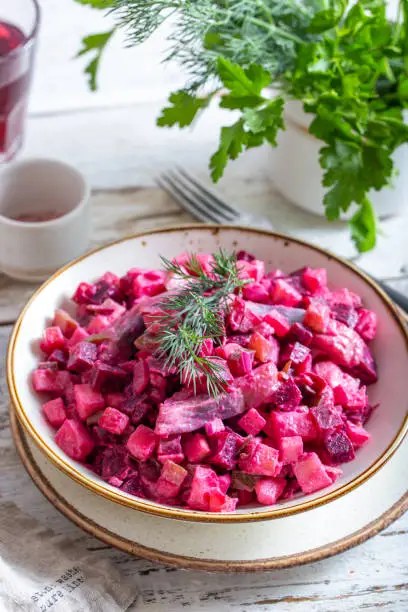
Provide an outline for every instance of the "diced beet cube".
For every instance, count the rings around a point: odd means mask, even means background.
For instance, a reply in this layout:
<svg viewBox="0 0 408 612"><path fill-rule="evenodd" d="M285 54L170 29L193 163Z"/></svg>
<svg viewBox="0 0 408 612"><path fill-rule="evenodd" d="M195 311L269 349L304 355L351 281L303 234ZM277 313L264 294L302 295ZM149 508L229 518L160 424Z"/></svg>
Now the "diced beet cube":
<svg viewBox="0 0 408 612"><path fill-rule="evenodd" d="M255 259L250 262L243 260L239 260L237 263L237 267L239 270L239 277L242 279L252 279L257 282L261 280L264 275L264 262L260 260Z"/></svg>
<svg viewBox="0 0 408 612"><path fill-rule="evenodd" d="M203 434L197 433L196 434L192 434L187 437L183 444L184 450L187 460L191 463L199 463L205 459L210 453L210 447L206 438Z"/></svg>
<svg viewBox="0 0 408 612"><path fill-rule="evenodd" d="M313 346L323 352L338 365L346 367L350 369L356 368L361 378L368 382L374 382L377 380L373 359L369 350L364 341L356 331L337 321L331 320L326 334L316 334L313 340Z"/></svg>
<svg viewBox="0 0 408 612"><path fill-rule="evenodd" d="M209 462L213 464L229 470L233 468L237 462L239 450L241 449L243 442L243 438L236 433L224 431L214 435L217 444L215 453L210 457Z"/></svg>
<svg viewBox="0 0 408 612"><path fill-rule="evenodd" d="M272 395L271 402L281 410L288 411L294 410L300 403L302 398L302 394L292 378L287 379L289 380L277 382L274 391Z"/></svg>
<svg viewBox="0 0 408 612"><path fill-rule="evenodd" d="M79 304L88 304L93 294L93 288L90 284L85 282L81 282L77 288L73 297L72 300Z"/></svg>
<svg viewBox="0 0 408 612"><path fill-rule="evenodd" d="M265 478L257 482L255 486L255 491L257 498L258 502L264 505L272 505L276 503L280 496L281 496L286 485L286 480L282 478Z"/></svg>
<svg viewBox="0 0 408 612"><path fill-rule="evenodd" d="M333 389L337 386L343 382L343 378L344 374L342 370L334 363L330 361L322 361L315 363L314 368L313 367L315 373L326 381L331 388ZM358 381L355 381L357 385L358 389Z"/></svg>
<svg viewBox="0 0 408 612"><path fill-rule="evenodd" d="M349 369L349 372L354 376L358 377L363 384L369 385L377 382L378 378L377 374L376 367L373 357L367 345L364 345L362 352L361 362L356 366Z"/></svg>
<svg viewBox="0 0 408 612"><path fill-rule="evenodd" d="M55 437L55 442L67 455L73 459L81 461L85 460L94 448L94 443L91 436L85 426L81 422L70 419L66 419L58 430Z"/></svg>
<svg viewBox="0 0 408 612"><path fill-rule="evenodd" d="M182 467L176 463L170 460L165 460L160 476L156 484L156 491L158 495L167 498L172 498L176 497L180 490L181 486L187 475L187 471Z"/></svg>
<svg viewBox="0 0 408 612"><path fill-rule="evenodd" d="M220 418L216 418L211 421L205 423L204 426L207 436L211 436L219 432L224 431L225 427L223 422Z"/></svg>
<svg viewBox="0 0 408 612"><path fill-rule="evenodd" d="M126 478L129 472L128 462L126 449L121 445L114 443L101 449L100 466L100 475L105 481L115 476L122 479Z"/></svg>
<svg viewBox="0 0 408 612"><path fill-rule="evenodd" d="M80 382L80 378L76 375L64 370L57 372L57 382L60 388L60 393L64 398L67 404L71 404L75 402L74 385Z"/></svg>
<svg viewBox="0 0 408 612"><path fill-rule="evenodd" d="M67 312L61 309L57 309L54 316L53 322L53 326L56 326L60 328L63 334L66 338L70 339L79 325L78 322L73 319Z"/></svg>
<svg viewBox="0 0 408 612"><path fill-rule="evenodd" d="M281 338L285 336L289 333L291 326L287 318L276 310L272 310L265 315L263 320L274 328L277 337Z"/></svg>
<svg viewBox="0 0 408 612"><path fill-rule="evenodd" d="M63 350L59 349L57 349L53 351L49 357L49 361L51 362L55 362L59 367L59 368L63 369L66 367L68 359L67 353Z"/></svg>
<svg viewBox="0 0 408 612"><path fill-rule="evenodd" d="M130 421L129 417L118 410L111 407L107 407L104 411L98 422L99 426L109 432L117 435L121 435L125 430Z"/></svg>
<svg viewBox="0 0 408 612"><path fill-rule="evenodd" d="M298 305L302 299L302 294L290 284L286 279L279 278L274 281L272 289L271 297L274 304L279 304L290 307Z"/></svg>
<svg viewBox="0 0 408 612"><path fill-rule="evenodd" d="M239 499L230 497L222 492L221 490L213 490L209 496L209 508L208 508L210 512L219 512L223 513L228 512L233 512L236 508Z"/></svg>
<svg viewBox="0 0 408 612"><path fill-rule="evenodd" d="M301 436L290 436L286 437L282 437L279 441L279 459L283 464L287 464L292 463L297 461L299 457L303 454L303 441Z"/></svg>
<svg viewBox="0 0 408 612"><path fill-rule="evenodd" d="M38 369L33 372L32 377L32 381L35 392L55 394L60 394L62 391L60 383L58 377L59 372L57 370L45 369Z"/></svg>
<svg viewBox="0 0 408 612"><path fill-rule="evenodd" d="M91 384L80 384L74 386L75 402L77 411L81 419L85 420L93 414L104 408L105 404L103 396L98 392L92 389Z"/></svg>
<svg viewBox="0 0 408 612"><path fill-rule="evenodd" d="M155 449L156 443L156 436L153 430L141 423L136 429L129 438L126 445L129 452L138 459L145 461L150 457L151 457Z"/></svg>
<svg viewBox="0 0 408 612"><path fill-rule="evenodd" d="M284 347L281 352L280 357L280 363L285 364L289 361L296 366L302 364L307 358L310 353L310 348L305 346L298 342L293 343L295 344L289 344Z"/></svg>
<svg viewBox="0 0 408 612"><path fill-rule="evenodd" d="M249 474L254 474L266 476L274 476L278 474L281 468L281 464L279 462L279 454L277 450L251 438L241 452L238 464L240 469L241 470Z"/></svg>
<svg viewBox="0 0 408 612"><path fill-rule="evenodd" d="M41 350L48 355L50 355L54 351L58 349L63 349L65 346L65 339L63 333L59 327L53 326L45 329L42 340L40 344Z"/></svg>
<svg viewBox="0 0 408 612"><path fill-rule="evenodd" d="M270 340L273 335L274 335L275 331L273 327L264 321L260 321L262 322L256 326L255 331L256 332L257 332L263 336L267 339Z"/></svg>
<svg viewBox="0 0 408 612"><path fill-rule="evenodd" d="M134 278L146 271L142 268L132 268L127 272L125 276L121 277L119 281L119 286L122 293L128 295L132 292L132 287Z"/></svg>
<svg viewBox="0 0 408 612"><path fill-rule="evenodd" d="M110 326L110 321L108 315L97 315L93 317L87 328L88 334L97 334L101 332Z"/></svg>
<svg viewBox="0 0 408 612"><path fill-rule="evenodd" d="M131 397L126 399L121 406L120 410L126 414L131 417L131 422L135 425L139 424L142 419L148 414L152 407L152 401L147 401L147 397L143 395L139 397Z"/></svg>
<svg viewBox="0 0 408 612"><path fill-rule="evenodd" d="M245 403L242 413L246 408L258 408L263 405L270 403L271 399L273 395L277 380L277 370L275 364L271 363L267 363L260 366L249 375L235 380L244 395Z"/></svg>
<svg viewBox="0 0 408 612"><path fill-rule="evenodd" d="M218 476L219 486L220 490L224 493L227 493L228 490L231 485L231 476L227 473L220 476Z"/></svg>
<svg viewBox="0 0 408 612"><path fill-rule="evenodd" d="M126 480L120 488L124 492L132 495L141 497L145 497L143 485L142 484L139 475L134 475Z"/></svg>
<svg viewBox="0 0 408 612"><path fill-rule="evenodd" d="M78 327L74 332L67 342L67 347L69 348L73 347L80 342L81 342L89 336L88 332L83 328L82 327Z"/></svg>
<svg viewBox="0 0 408 612"><path fill-rule="evenodd" d="M216 399L207 395L197 395L185 400L175 400L171 398L166 399L160 406L155 428L156 434L160 436L167 436L172 434L183 433L197 430L210 421L217 417L227 419L245 411L245 405L243 395L240 390L234 388L228 393L219 395Z"/></svg>
<svg viewBox="0 0 408 612"><path fill-rule="evenodd" d="M326 361L322 361L314 365L315 372L320 376L325 379L333 390L335 403L346 407L351 410L362 410L367 403L367 398L365 386L359 389L360 381L349 374L343 372L338 366L331 362Z"/></svg>
<svg viewBox="0 0 408 612"><path fill-rule="evenodd" d="M243 289L243 295L244 299L253 301L258 302L265 303L269 301L269 294L265 287L259 282L255 282L244 286Z"/></svg>
<svg viewBox="0 0 408 612"><path fill-rule="evenodd" d="M364 412L367 407L369 402L367 392L366 386L362 385L357 392L349 401L347 405L348 410L353 411L359 411Z"/></svg>
<svg viewBox="0 0 408 612"><path fill-rule="evenodd" d="M360 296L356 294L345 288L333 291L329 294L328 299L329 304L332 308L335 305L340 304L354 307L355 308L360 308L362 303Z"/></svg>
<svg viewBox="0 0 408 612"><path fill-rule="evenodd" d="M326 333L330 317L330 309L328 305L322 303L317 301L311 302L306 311L304 318L303 323L314 331L320 333Z"/></svg>
<svg viewBox="0 0 408 612"><path fill-rule="evenodd" d="M135 277L133 281L132 289L135 297L138 298L145 296L154 296L164 292L166 288L164 283L165 283L166 276L164 272L160 271L149 271Z"/></svg>
<svg viewBox="0 0 408 612"><path fill-rule="evenodd" d="M230 305L229 313L227 319L228 325L233 332L237 332L246 333L254 329L255 326L261 322L261 318L248 308L247 307L247 303L242 299L236 296L234 300Z"/></svg>
<svg viewBox="0 0 408 612"><path fill-rule="evenodd" d="M316 453L312 452L313 453L306 453L300 457L298 461L293 465L293 470L297 480L303 492L307 494L314 492L330 485L332 481L328 475L324 466Z"/></svg>
<svg viewBox="0 0 408 612"><path fill-rule="evenodd" d="M325 268L319 268L313 269L309 267L306 267L303 272L302 279L304 285L309 292L313 294L327 287L327 273Z"/></svg>
<svg viewBox="0 0 408 612"><path fill-rule="evenodd" d="M273 339L268 340L259 333L258 332L254 332L251 337L249 343L249 348L255 351L255 355L257 359L263 363L270 361L276 363L279 352L279 344L277 350L277 341Z"/></svg>
<svg viewBox="0 0 408 612"><path fill-rule="evenodd" d="M296 411L286 412L280 412L272 411L269 416L266 426L264 428L265 433L278 442L282 437L295 436L301 436L304 441L312 441L316 439L317 435L317 430L311 415L307 412L300 412Z"/></svg>
<svg viewBox="0 0 408 612"><path fill-rule="evenodd" d="M334 431L326 436L324 440L324 445L333 463L341 463L351 461L355 455L353 445L350 439L345 431Z"/></svg>
<svg viewBox="0 0 408 612"><path fill-rule="evenodd" d="M139 473L142 483L150 488L151 485L155 485L159 478L162 469L162 465L154 459L150 459L145 462L139 464Z"/></svg>
<svg viewBox="0 0 408 612"><path fill-rule="evenodd" d="M112 366L100 361L96 361L92 369L90 381L92 388L98 391L106 388L107 385L114 385L116 389L119 386L123 386L128 376L127 372L120 367Z"/></svg>
<svg viewBox="0 0 408 612"><path fill-rule="evenodd" d="M357 425L347 420L346 427L346 431L349 438L354 448L359 448L364 444L371 439L371 435L365 430L363 426Z"/></svg>
<svg viewBox="0 0 408 612"><path fill-rule="evenodd" d="M337 428L341 426L343 422L341 414L341 408L327 404L321 403L318 405L310 408L310 413L314 419L315 423L317 427L321 433L333 431Z"/></svg>
<svg viewBox="0 0 408 612"><path fill-rule="evenodd" d="M377 317L375 312L368 310L364 308L360 308L358 312L358 320L355 329L365 341L369 341L375 338L377 327Z"/></svg>
<svg viewBox="0 0 408 612"><path fill-rule="evenodd" d="M233 376L237 377L246 375L251 373L254 359L254 352L243 349L239 344L233 343L229 343L221 347L217 347L216 354L222 358L226 359L228 364L229 369Z"/></svg>
<svg viewBox="0 0 408 612"><path fill-rule="evenodd" d="M184 459L184 455L183 450L181 444L181 437L179 434L174 436L170 436L167 438L160 438L159 441L157 451L157 456L160 462L163 463L167 460L171 460L175 463L181 463Z"/></svg>
<svg viewBox="0 0 408 612"><path fill-rule="evenodd" d="M219 485L219 481L216 473L211 468L200 465L196 466L191 484L191 488L187 500L187 504L190 508L200 510L209 511L209 506L210 494L215 490L220 490Z"/></svg>
<svg viewBox="0 0 408 612"><path fill-rule="evenodd" d="M354 329L358 321L358 315L356 309L352 306L341 304L334 304L331 308L331 314L336 320L341 322L348 326Z"/></svg>
<svg viewBox="0 0 408 612"><path fill-rule="evenodd" d="M72 371L81 373L91 368L96 360L98 355L98 350L96 345L90 342L83 341L76 344L70 351L67 368Z"/></svg>
<svg viewBox="0 0 408 612"><path fill-rule="evenodd" d="M308 346L312 343L313 335L311 331L305 328L303 324L299 322L295 322L290 329L290 337L299 342L304 346Z"/></svg>
<svg viewBox="0 0 408 612"><path fill-rule="evenodd" d="M58 428L60 427L66 418L65 406L62 398L57 398L52 400L51 400L42 405L42 410L47 420L53 427Z"/></svg>
<svg viewBox="0 0 408 612"><path fill-rule="evenodd" d="M246 433L254 436L258 434L262 430L266 423L266 421L256 408L251 408L239 419L238 424Z"/></svg>

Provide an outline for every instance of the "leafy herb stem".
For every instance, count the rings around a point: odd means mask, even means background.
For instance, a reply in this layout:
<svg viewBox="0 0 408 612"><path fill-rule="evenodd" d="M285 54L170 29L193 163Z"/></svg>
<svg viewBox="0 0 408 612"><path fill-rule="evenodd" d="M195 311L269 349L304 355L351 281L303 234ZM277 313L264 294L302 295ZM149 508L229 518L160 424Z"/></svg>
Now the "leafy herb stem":
<svg viewBox="0 0 408 612"><path fill-rule="evenodd" d="M238 289L242 288L248 281L241 279L236 256L227 254L223 250L213 254L213 259L205 269L197 256L192 255L182 264L162 258L163 266L166 271L172 273L182 284L181 288L171 293L158 302L160 313L153 319L156 330L155 341L159 344L155 355L164 360L168 369L177 368L180 374L181 381L193 386L196 391L199 384L204 380L209 394L215 396L226 388L225 371L219 358L205 355L205 340L212 340L214 344L220 344L225 333L225 320L231 295Z"/></svg>

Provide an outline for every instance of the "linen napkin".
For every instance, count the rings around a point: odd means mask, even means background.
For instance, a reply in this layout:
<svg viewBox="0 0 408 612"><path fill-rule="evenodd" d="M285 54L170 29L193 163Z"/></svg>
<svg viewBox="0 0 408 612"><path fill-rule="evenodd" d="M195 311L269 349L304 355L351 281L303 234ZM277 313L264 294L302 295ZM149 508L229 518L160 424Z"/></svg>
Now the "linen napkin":
<svg viewBox="0 0 408 612"><path fill-rule="evenodd" d="M121 574L112 563L102 558L96 553L89 553L81 541L77 543L57 535L23 512L14 503L2 503L0 507L0 610L11 612L123 612L138 599L138 589L133 576L127 577Z"/></svg>

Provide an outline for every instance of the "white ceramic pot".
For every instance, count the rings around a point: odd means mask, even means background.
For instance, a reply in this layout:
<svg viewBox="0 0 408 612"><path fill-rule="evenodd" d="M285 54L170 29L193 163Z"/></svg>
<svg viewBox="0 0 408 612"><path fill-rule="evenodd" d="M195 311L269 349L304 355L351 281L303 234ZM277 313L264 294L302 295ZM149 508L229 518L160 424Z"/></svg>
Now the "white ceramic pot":
<svg viewBox="0 0 408 612"><path fill-rule="evenodd" d="M319 151L323 143L309 134L308 129L313 116L304 113L301 103L296 101L288 101L285 108L285 116L286 130L280 132L277 140L278 146L273 152L272 177L275 185L279 192L294 204L303 209L318 215L324 215L323 201L325 190L322 184L323 173L319 163ZM378 217L383 218L399 214L408 201L408 145L403 145L396 150L393 156L394 165L398 173L394 178L392 187L387 187L378 192L373 190L369 195ZM344 218L349 218L353 212L353 207Z"/></svg>

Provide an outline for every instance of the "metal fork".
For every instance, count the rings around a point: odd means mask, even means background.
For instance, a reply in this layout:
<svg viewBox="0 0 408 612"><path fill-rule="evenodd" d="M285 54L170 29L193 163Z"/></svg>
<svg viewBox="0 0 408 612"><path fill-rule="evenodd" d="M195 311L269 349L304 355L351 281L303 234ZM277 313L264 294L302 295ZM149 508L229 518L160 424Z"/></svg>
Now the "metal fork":
<svg viewBox="0 0 408 612"><path fill-rule="evenodd" d="M273 226L269 220L264 217L252 215L248 213L243 213L233 208L218 196L215 192L204 185L194 177L191 176L184 170L180 168L174 170L168 171L157 178L157 183L186 210L194 217L204 222L249 226L272 230Z"/></svg>
<svg viewBox="0 0 408 612"><path fill-rule="evenodd" d="M245 226L272 230L274 225L266 218L238 211L229 205L212 190L190 175L181 167L162 174L157 179L157 183L190 214L201 221L219 224L241 225ZM408 311L408 298L379 279L372 278L404 312L406 318Z"/></svg>

